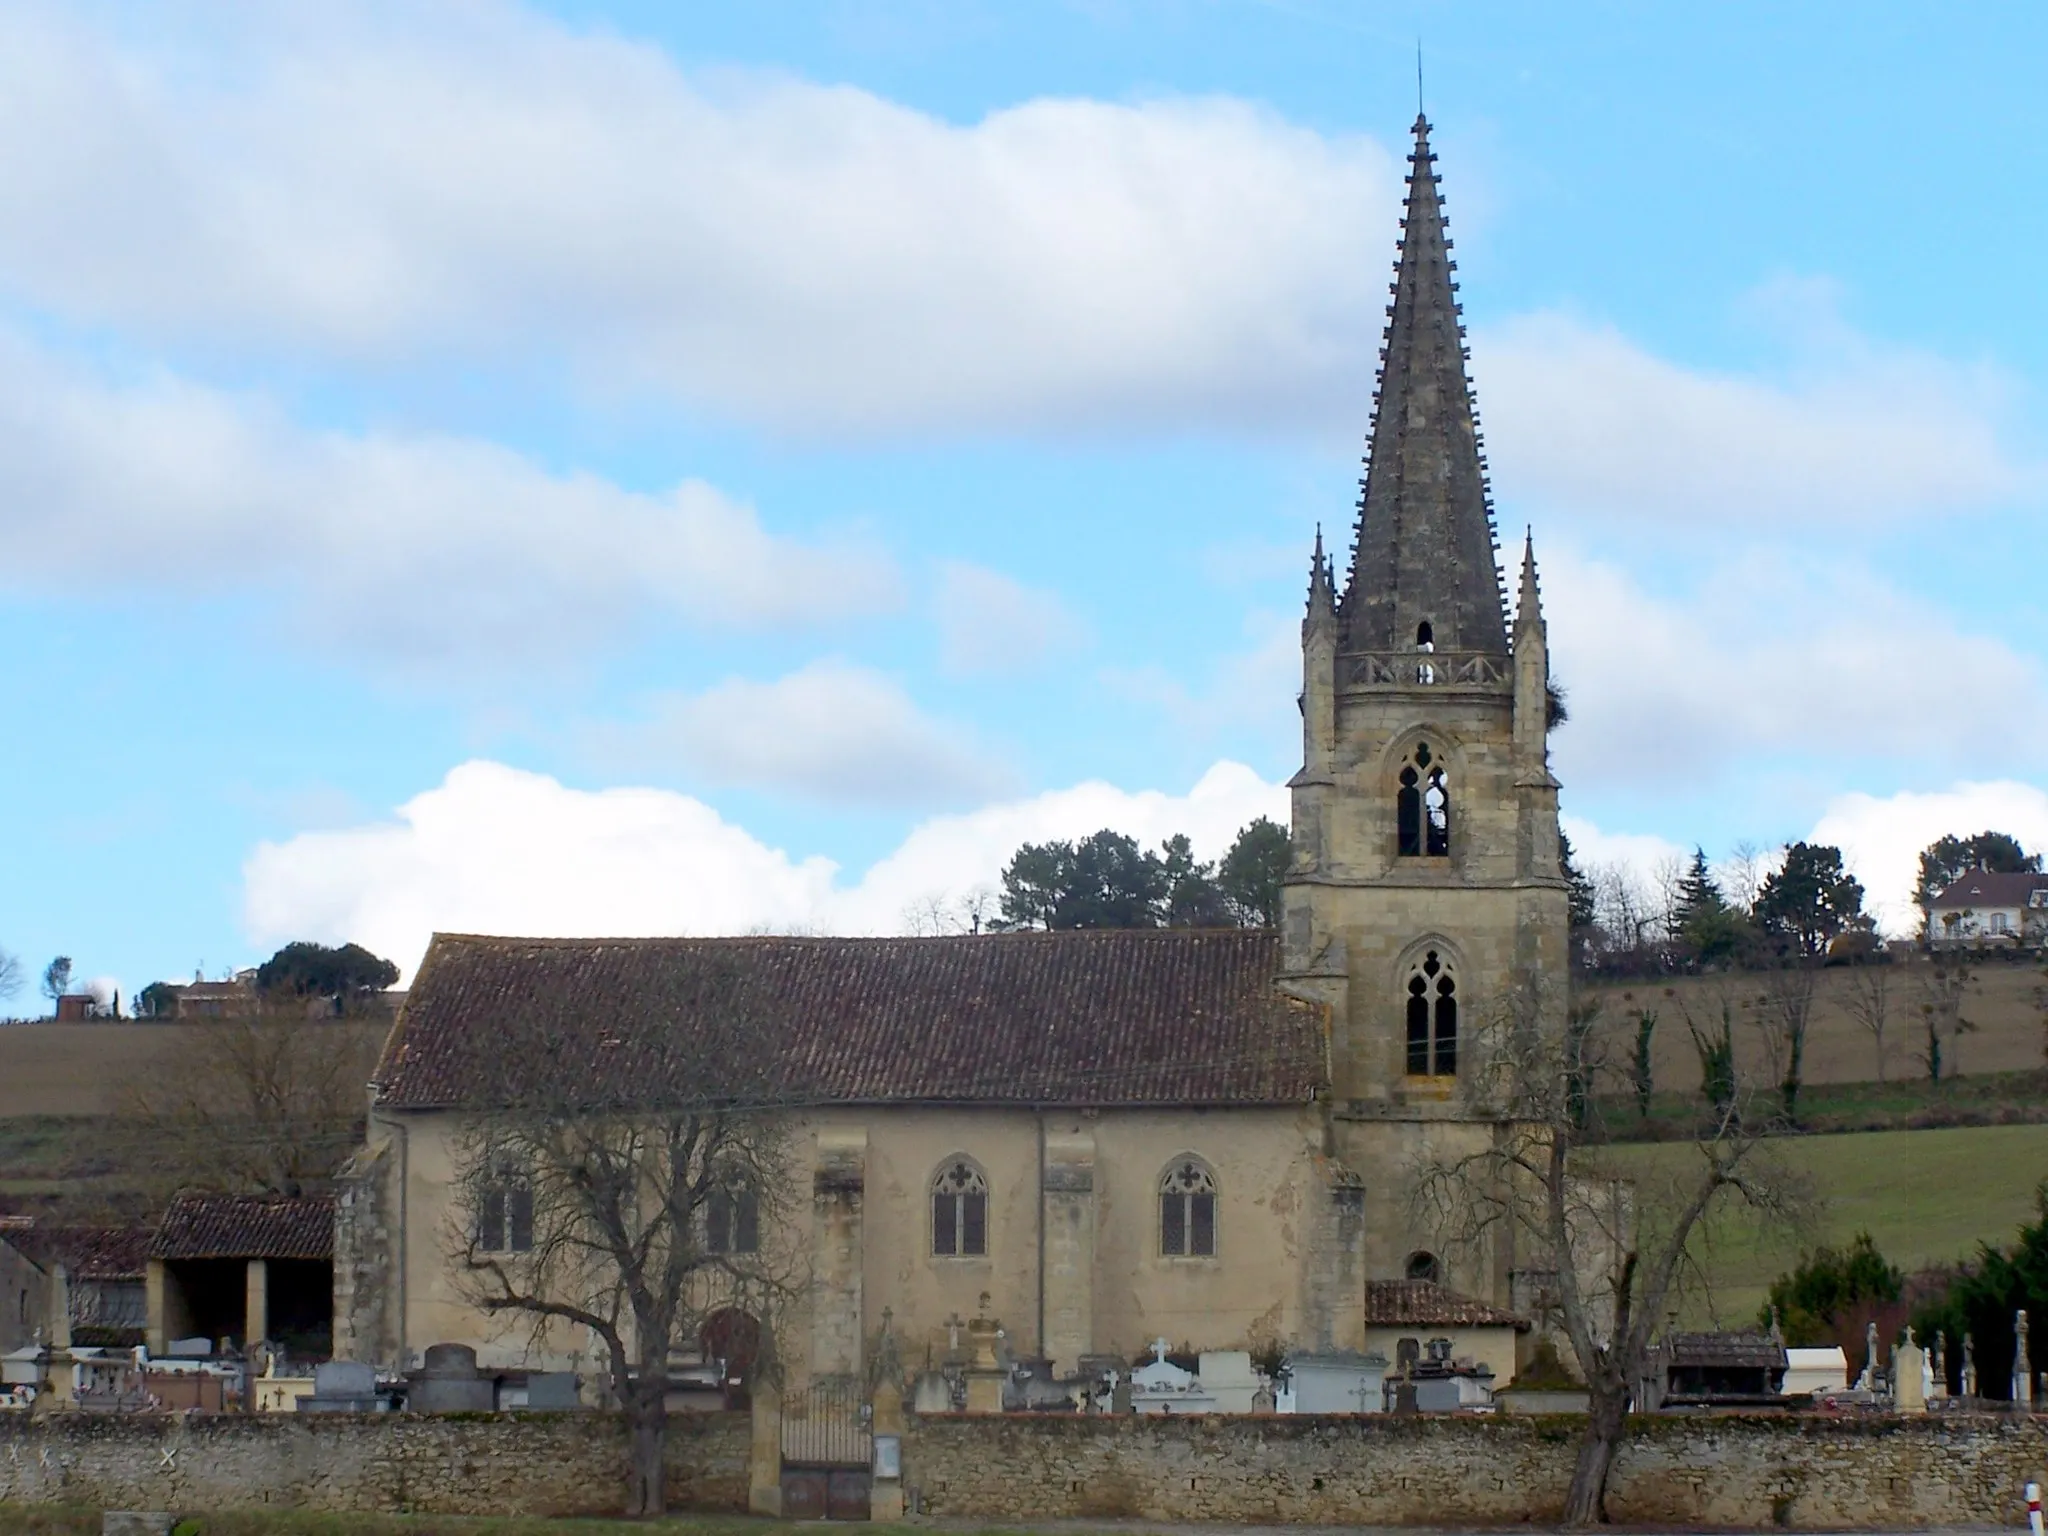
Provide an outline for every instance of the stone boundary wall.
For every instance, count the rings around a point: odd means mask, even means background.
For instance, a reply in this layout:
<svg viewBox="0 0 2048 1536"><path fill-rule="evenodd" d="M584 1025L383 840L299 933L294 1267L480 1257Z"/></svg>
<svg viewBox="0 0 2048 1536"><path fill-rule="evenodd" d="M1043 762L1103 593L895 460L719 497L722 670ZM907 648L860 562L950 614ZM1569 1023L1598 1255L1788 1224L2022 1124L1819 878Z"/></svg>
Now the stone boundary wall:
<svg viewBox="0 0 2048 1536"><path fill-rule="evenodd" d="M995 1520L1134 1517L1171 1522L1476 1525L1553 1521L1561 1506L1583 1420L1567 1418L1162 1418L1011 1415L910 1418L902 1436L904 1486L927 1515ZM49 1502L201 1512L258 1507L463 1514L616 1514L625 1498L626 1443L617 1416L586 1414L481 1416L0 1416L0 1504ZM1633 1421L1610 1483L1609 1512L1621 1523L1696 1527L1909 1528L2023 1525L2023 1484L2048 1474L2048 1421L1982 1415L1873 1420L1781 1417L1650 1417ZM677 1510L744 1511L748 1504L749 1417L730 1413L680 1416L671 1424L670 1501Z"/></svg>
<svg viewBox="0 0 2048 1536"><path fill-rule="evenodd" d="M260 1507L453 1514L618 1515L627 1496L627 1440L620 1417L601 1413L427 1416L399 1415L54 1415L0 1414L0 1504L58 1502L103 1507L212 1512ZM744 1412L684 1415L673 1421L667 1461L669 1500L678 1509L746 1511L750 1420Z"/></svg>
<svg viewBox="0 0 2048 1536"><path fill-rule="evenodd" d="M1554 1521L1563 1507L1583 1418L1087 1417L1013 1415L1000 1418L912 1418L903 1437L904 1491L923 1514L1003 1521L1030 1518L1140 1518L1155 1521L1459 1526ZM1633 1420L1610 1479L1608 1506L1616 1522L1696 1527L1884 1528L2025 1525L2024 1483L2048 1478L2048 1427L2034 1420L1988 1415L1860 1420L1758 1415L1741 1417L1647 1417Z"/></svg>

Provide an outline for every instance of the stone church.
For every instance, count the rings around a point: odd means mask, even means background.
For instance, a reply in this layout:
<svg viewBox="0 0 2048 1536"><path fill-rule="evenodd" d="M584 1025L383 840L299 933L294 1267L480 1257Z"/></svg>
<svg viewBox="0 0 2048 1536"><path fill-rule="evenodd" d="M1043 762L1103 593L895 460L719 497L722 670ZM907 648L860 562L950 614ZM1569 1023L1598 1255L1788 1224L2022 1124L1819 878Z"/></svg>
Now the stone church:
<svg viewBox="0 0 2048 1536"><path fill-rule="evenodd" d="M945 1345L962 1318L999 1319L1011 1349L1071 1373L1085 1357L1136 1356L1156 1337L1197 1349L1361 1349L1392 1320L1415 1332L1510 1326L1520 1286L1513 1252L1446 1252L1409 1217L1403 1189L1418 1158L1488 1141L1500 1129L1472 1087L1474 1049L1514 997L1561 1015L1569 925L1548 736L1547 649L1531 551L1525 551L1510 625L1428 123L1419 118L1354 544L1343 578L1316 538L1302 632L1303 765L1292 780L1292 855L1280 931L1082 931L875 939L792 937L612 941L436 936L378 1066L367 1143L342 1194L336 1248L337 1355L403 1366L436 1341L469 1342L486 1365L558 1367L578 1346L480 1315L464 1299L449 1245L465 1218L455 1191L462 1128L519 1074L562 1073L643 1096L690 1084L713 1005L699 979L714 969L773 1035L779 1085L795 1121L786 1232L759 1232L725 1212L721 1242L783 1244L806 1262L802 1300L775 1322L784 1367L814 1377L863 1372L886 1323L905 1358ZM522 1240L516 1202L493 1207L476 1242L516 1257ZM511 1060L538 1031L563 1045L550 1062ZM1488 1361L1503 1382L1517 1362Z"/></svg>

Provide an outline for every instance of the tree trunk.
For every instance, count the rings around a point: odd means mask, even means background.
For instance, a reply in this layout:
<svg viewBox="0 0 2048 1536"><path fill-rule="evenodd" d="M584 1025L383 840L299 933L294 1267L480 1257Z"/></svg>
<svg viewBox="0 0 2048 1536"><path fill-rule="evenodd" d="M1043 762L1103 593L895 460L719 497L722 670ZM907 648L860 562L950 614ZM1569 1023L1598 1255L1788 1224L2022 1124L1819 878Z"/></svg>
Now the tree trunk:
<svg viewBox="0 0 2048 1536"><path fill-rule="evenodd" d="M665 1372L658 1373L650 1391L644 1380L636 1382L628 1399L632 1486L629 1513L635 1516L659 1516L666 1513L665 1470L666 1409Z"/></svg>
<svg viewBox="0 0 2048 1536"><path fill-rule="evenodd" d="M1589 1413L1563 1515L1565 1526L1586 1526L1606 1521L1604 1498L1608 1475L1624 1426L1628 1398L1626 1388L1595 1386L1590 1392Z"/></svg>

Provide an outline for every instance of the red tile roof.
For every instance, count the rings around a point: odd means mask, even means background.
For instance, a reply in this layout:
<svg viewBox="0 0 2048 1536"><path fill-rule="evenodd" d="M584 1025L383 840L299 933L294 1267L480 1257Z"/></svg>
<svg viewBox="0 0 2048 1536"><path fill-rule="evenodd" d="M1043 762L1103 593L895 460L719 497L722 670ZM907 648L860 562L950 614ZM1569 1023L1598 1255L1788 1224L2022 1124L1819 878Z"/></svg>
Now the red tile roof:
<svg viewBox="0 0 2048 1536"><path fill-rule="evenodd" d="M152 1235L149 1228L73 1226L57 1226L31 1220L0 1226L0 1238L44 1269L61 1263L73 1278L108 1280L141 1278L144 1273Z"/></svg>
<svg viewBox="0 0 2048 1536"><path fill-rule="evenodd" d="M2033 873L1997 873L1979 869L1968 872L1954 881L1933 898L1931 905L1938 908L2001 907L2025 907L2034 892L2048 890L2048 875Z"/></svg>
<svg viewBox="0 0 2048 1536"><path fill-rule="evenodd" d="M227 1258L301 1259L320 1260L333 1258L334 1203L330 1196L305 1196L293 1199L226 1195L185 1195L173 1200L149 1248L149 1258L172 1260Z"/></svg>
<svg viewBox="0 0 2048 1536"><path fill-rule="evenodd" d="M1285 998L1274 987L1279 941L1267 931L1091 931L916 939L799 938L560 940L439 935L431 944L375 1074L384 1104L401 1109L481 1104L532 1092L541 1081L573 1082L595 1102L638 1105L703 1091L721 1072L706 1058L740 1052L765 1063L760 1090L786 1103L1274 1104L1307 1102L1327 1081L1321 1009Z"/></svg>
<svg viewBox="0 0 2048 1536"><path fill-rule="evenodd" d="M1365 1314L1368 1327L1510 1327L1526 1331L1531 1325L1527 1317L1457 1293L1434 1282L1422 1280L1368 1281Z"/></svg>

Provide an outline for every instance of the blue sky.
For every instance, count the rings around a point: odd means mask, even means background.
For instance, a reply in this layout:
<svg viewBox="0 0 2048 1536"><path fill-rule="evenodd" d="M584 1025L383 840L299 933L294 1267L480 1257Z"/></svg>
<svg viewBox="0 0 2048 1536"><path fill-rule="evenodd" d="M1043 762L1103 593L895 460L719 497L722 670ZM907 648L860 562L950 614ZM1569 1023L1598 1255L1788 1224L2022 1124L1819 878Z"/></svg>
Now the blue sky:
<svg viewBox="0 0 2048 1536"><path fill-rule="evenodd" d="M0 850L0 949L136 985L257 960L287 938L362 939L410 968L432 927L564 932L927 927L957 923L1016 841L1116 824L1149 838L1183 826L1214 852L1297 766L1295 629L1313 528L1348 533L1421 45L1504 537L1533 524L1571 721L1554 743L1572 831L1590 861L1648 872L1673 849L1827 835L1892 902L1931 835L1997 825L2048 843L2041 613L2048 107L2034 74L2048 28L2036 7L1338 4L821 4L0 8Z"/></svg>

